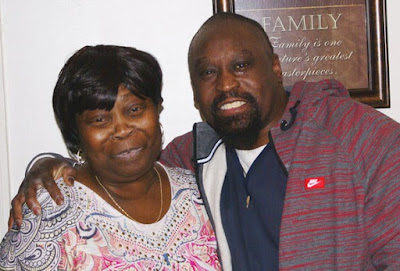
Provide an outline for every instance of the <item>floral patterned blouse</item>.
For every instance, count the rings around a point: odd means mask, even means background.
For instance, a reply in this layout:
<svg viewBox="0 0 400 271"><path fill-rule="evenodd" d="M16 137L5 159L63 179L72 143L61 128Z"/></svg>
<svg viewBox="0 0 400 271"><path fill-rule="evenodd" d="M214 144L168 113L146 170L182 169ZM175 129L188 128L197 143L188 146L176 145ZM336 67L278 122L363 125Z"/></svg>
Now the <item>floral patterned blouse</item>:
<svg viewBox="0 0 400 271"><path fill-rule="evenodd" d="M159 221L153 224L142 224L131 220L123 215L86 186L77 182L71 187L66 186L61 179L56 181L65 197L64 204L60 206L56 205L45 190L40 190L37 195L42 207L42 216L36 216L24 205L24 219L20 230L13 229L6 234L0 246L0 270L220 270L221 266L217 254L217 247L216 238L203 204L193 175L188 171L180 169L165 168L169 176L171 187L171 205L165 216Z"/></svg>

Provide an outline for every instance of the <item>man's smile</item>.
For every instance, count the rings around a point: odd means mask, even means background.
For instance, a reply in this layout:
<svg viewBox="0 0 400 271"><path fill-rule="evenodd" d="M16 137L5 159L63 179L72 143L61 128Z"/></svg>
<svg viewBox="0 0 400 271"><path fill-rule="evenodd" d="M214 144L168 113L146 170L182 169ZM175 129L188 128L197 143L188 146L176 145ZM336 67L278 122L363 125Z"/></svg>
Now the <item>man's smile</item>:
<svg viewBox="0 0 400 271"><path fill-rule="evenodd" d="M221 110L227 110L234 109L238 108L247 103L248 102L242 101L234 101L232 102L226 103L221 106L220 107Z"/></svg>

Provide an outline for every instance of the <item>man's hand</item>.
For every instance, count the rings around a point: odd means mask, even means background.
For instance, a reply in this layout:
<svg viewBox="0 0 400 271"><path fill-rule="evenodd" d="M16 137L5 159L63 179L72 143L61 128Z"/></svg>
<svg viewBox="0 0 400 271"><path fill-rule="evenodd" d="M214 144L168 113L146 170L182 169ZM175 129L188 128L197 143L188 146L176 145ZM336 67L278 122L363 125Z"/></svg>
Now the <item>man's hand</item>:
<svg viewBox="0 0 400 271"><path fill-rule="evenodd" d="M22 223L22 205L26 202L28 207L35 215L39 215L41 212L41 206L37 200L36 191L42 187L43 187L47 190L54 201L59 205L63 203L64 199L58 187L54 181L62 176L66 185L72 186L76 175L76 171L73 166L63 159L51 158L42 158L35 163L25 177L20 187L17 195L13 199L11 203L12 209L11 208L8 224L9 229L10 229L14 221L19 229Z"/></svg>

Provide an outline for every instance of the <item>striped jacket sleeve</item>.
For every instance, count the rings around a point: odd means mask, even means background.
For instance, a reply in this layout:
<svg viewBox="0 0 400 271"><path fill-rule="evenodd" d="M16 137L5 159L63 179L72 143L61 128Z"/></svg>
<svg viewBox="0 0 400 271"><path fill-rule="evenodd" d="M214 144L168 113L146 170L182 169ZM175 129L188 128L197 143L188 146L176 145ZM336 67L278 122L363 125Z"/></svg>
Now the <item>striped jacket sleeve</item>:
<svg viewBox="0 0 400 271"><path fill-rule="evenodd" d="M369 157L372 166L375 161L379 161L376 169L373 173L366 188L367 190L365 209L365 214L368 244L374 266L379 270L400 270L400 135L398 135L380 161L373 156Z"/></svg>
<svg viewBox="0 0 400 271"><path fill-rule="evenodd" d="M366 251L371 257L372 264L379 270L400 270L400 127L398 123L372 108L368 106L359 104L349 99L343 98L326 98L318 110L328 110L326 114L315 114L325 117L316 121L331 128L330 132L340 141L351 156L360 183L365 189L364 209L363 214L358 214L358 219L362 219L365 226L368 251Z"/></svg>
<svg viewBox="0 0 400 271"><path fill-rule="evenodd" d="M191 170L194 173L194 164L192 159L193 153L193 136L191 131L181 136L177 137L170 142L162 152L160 158L160 162L165 165L171 167L178 167Z"/></svg>

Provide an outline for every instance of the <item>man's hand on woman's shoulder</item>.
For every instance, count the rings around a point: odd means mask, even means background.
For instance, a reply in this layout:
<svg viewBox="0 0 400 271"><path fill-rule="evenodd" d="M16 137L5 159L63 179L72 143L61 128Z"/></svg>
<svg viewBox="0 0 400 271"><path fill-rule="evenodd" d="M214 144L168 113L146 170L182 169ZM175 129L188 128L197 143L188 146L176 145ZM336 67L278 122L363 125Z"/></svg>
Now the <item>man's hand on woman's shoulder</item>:
<svg viewBox="0 0 400 271"><path fill-rule="evenodd" d="M73 185L76 175L76 170L68 161L60 156L59 158L52 158L48 157L37 160L29 170L19 188L18 193L13 199L11 203L12 208L10 211L10 216L8 222L9 230L14 222L20 229L22 222L22 207L25 201L29 209L31 209L34 214L39 215L41 212L41 208L36 195L37 190L43 187L47 190L54 201L59 205L63 203L64 198L55 182L56 179L62 177L67 185Z"/></svg>

